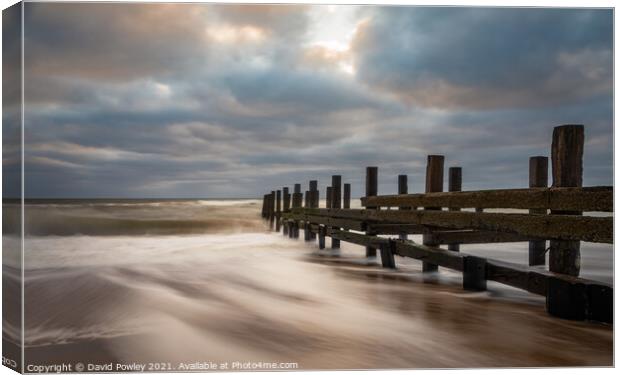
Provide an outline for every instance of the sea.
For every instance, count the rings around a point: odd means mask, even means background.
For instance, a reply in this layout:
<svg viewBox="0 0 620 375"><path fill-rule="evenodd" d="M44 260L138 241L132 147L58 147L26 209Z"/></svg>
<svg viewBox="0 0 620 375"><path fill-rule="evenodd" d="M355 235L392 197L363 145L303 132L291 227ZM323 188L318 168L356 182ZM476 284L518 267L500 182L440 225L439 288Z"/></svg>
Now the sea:
<svg viewBox="0 0 620 375"><path fill-rule="evenodd" d="M96 200L29 200L24 209L24 326L25 366L44 371L60 363L79 364L92 371L174 371L463 368L573 366L611 366L613 362L613 326L590 322L576 322L550 317L545 311L545 299L492 281L485 292L463 291L460 274L440 267L439 273L423 274L418 260L396 257L397 270L381 269L380 259L366 259L363 247L342 242L340 250L318 249L317 243L291 239L271 230L260 216L261 200L251 199L125 200L102 199ZM3 203L3 263L5 304L19 299L21 270L20 238L16 234L20 205L8 202ZM613 284L613 245L582 243L582 276ZM461 245L461 252L523 264L527 263L528 243ZM18 314L4 314L3 327L5 342L19 343L22 339Z"/></svg>

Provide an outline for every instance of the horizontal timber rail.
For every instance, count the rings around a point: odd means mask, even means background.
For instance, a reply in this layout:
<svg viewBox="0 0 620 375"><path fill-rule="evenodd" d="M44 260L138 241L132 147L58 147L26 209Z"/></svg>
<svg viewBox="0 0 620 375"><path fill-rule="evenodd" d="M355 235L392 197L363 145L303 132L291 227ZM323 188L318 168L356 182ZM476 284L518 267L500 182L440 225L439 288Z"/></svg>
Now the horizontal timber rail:
<svg viewBox="0 0 620 375"><path fill-rule="evenodd" d="M609 186L602 187L568 188L538 188L471 191L400 195L389 195L365 197L361 198L363 206L382 207L443 207L466 208L502 208L525 209L547 209L569 211L590 211L613 212L613 187Z"/></svg>
<svg viewBox="0 0 620 375"><path fill-rule="evenodd" d="M513 233L531 237L564 240L580 240L594 242L613 243L613 217L592 217L569 215L557 215L498 213L451 211L430 211L416 210L398 211L394 210L332 209L321 209L301 208L295 209L284 216L290 219L305 220L306 215L314 217L317 223L324 224L323 220L341 221L348 224L349 229L365 230L370 222L378 223L426 225L452 229L475 229Z"/></svg>
<svg viewBox="0 0 620 375"><path fill-rule="evenodd" d="M549 157L536 156L529 158L529 188L467 191L462 191L462 167L453 167L448 170L449 181L448 192L443 192L444 155L428 155L426 174L426 194L409 194L407 175L397 175L397 195L378 195L378 167L366 168L365 196L361 197L361 209L351 209L351 184L344 183L341 175L332 176L331 186L326 187L325 207L319 208L318 180L311 180L304 197L300 184L296 184L292 200L288 187L270 191L264 196L262 215L272 228L294 238L298 238L299 229L303 229L306 242L318 239L319 249L326 249L326 237L331 238L331 248L338 250L342 241L366 247L366 257L375 258L378 250L383 268L396 268L395 256L412 258L422 261L422 272L433 272L442 267L462 273L464 290L486 290L488 281L497 282L546 297L546 310L552 315L568 319L613 323L613 285L580 278L580 241L613 244L613 204L613 186L582 187L584 131L583 125L566 125L554 128L551 155L553 185L548 187ZM527 265L470 255L460 251L460 244L499 244L506 242L528 242ZM422 244L408 239L411 234L423 235ZM501 209L528 210L521 212L506 212ZM500 209L498 213L486 209Z"/></svg>

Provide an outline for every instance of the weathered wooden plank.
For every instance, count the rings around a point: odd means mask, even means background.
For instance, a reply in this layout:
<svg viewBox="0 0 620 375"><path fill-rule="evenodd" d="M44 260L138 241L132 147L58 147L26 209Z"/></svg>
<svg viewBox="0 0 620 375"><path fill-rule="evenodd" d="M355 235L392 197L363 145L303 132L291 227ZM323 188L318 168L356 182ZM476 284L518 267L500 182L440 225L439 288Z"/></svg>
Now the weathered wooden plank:
<svg viewBox="0 0 620 375"><path fill-rule="evenodd" d="M340 240L356 244L363 246L371 246L377 248L381 246L381 244L385 244L389 243L389 239L357 233L340 230L332 228L327 228L327 235Z"/></svg>
<svg viewBox="0 0 620 375"><path fill-rule="evenodd" d="M431 234L433 241L439 244L480 244L491 243L514 242L518 242L529 241L531 238L512 233L489 231L481 231L466 230L462 231L445 231L441 232L435 231ZM448 249L454 251L451 247Z"/></svg>
<svg viewBox="0 0 620 375"><path fill-rule="evenodd" d="M289 219L307 222L315 224L319 224L336 227L342 228L347 230L364 231L366 230L366 226L364 222L359 220L355 220L343 218L336 218L325 216L321 216L302 214L285 213L284 215Z"/></svg>
<svg viewBox="0 0 620 375"><path fill-rule="evenodd" d="M322 219L322 217L318 216L307 216L306 218L309 222L321 224L346 229L346 230L365 231L367 227L363 221L347 219L337 218L330 218L327 220Z"/></svg>
<svg viewBox="0 0 620 375"><path fill-rule="evenodd" d="M420 225L416 224L389 224L367 223L366 230L377 235L384 234L419 234L430 233L432 229L427 226ZM441 230L439 227L435 229ZM406 239L405 237L400 239Z"/></svg>
<svg viewBox="0 0 620 375"><path fill-rule="evenodd" d="M613 212L613 186L597 186L595 187L565 187L487 190L417 194L372 196L362 198L362 206L371 207L431 206L440 207L469 208L502 208L525 209L546 209L570 211L590 211Z"/></svg>
<svg viewBox="0 0 620 375"><path fill-rule="evenodd" d="M463 255L460 253L447 250L436 247L431 247L419 244L409 241L397 240L395 243L395 254L402 256L421 260L440 266L460 271L463 271Z"/></svg>
<svg viewBox="0 0 620 375"><path fill-rule="evenodd" d="M487 280L491 280L536 294L545 296L547 292L547 282L548 278L554 275L544 270L535 269L525 266L497 260L487 259L487 265L486 270L487 276Z"/></svg>
<svg viewBox="0 0 620 375"><path fill-rule="evenodd" d="M613 243L613 217L595 217L564 215L537 215L508 213L429 211L413 210L409 211L391 210L373 210L353 209L345 210L309 209L304 213L319 216L329 216L333 218L344 218L370 222L390 224L415 224L454 229L472 229L515 233L529 237L565 240L578 240L594 242Z"/></svg>

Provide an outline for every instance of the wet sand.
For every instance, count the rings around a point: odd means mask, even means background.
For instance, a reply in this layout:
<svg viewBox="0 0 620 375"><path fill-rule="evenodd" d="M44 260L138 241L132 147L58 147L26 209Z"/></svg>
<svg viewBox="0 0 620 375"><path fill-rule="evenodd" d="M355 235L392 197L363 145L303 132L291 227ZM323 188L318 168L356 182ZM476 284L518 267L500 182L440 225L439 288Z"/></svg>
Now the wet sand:
<svg viewBox="0 0 620 375"><path fill-rule="evenodd" d="M443 275L425 280L413 264L398 271L384 271L376 265L366 266L352 253L349 260L321 255L309 248L288 248L290 243L276 235L266 234L264 238L284 244L270 252L265 249L245 250L189 266L155 264L130 267L113 266L73 270L41 269L30 273L26 289L28 315L26 319L28 346L26 352L26 363L56 363L61 359L97 363L153 362L238 361L297 362L302 369L499 367L578 366L612 366L612 327L591 323L564 321L545 314L543 299L508 291L498 285L491 285L491 292L473 293L461 291L456 275ZM194 251L213 251L205 246Z"/></svg>

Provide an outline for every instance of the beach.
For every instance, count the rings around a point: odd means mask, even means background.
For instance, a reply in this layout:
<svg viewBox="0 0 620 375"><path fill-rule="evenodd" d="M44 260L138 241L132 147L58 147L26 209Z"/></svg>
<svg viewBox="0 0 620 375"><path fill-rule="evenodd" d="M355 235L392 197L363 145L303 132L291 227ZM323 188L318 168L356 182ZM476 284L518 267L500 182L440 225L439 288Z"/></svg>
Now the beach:
<svg viewBox="0 0 620 375"><path fill-rule="evenodd" d="M137 371L138 365L155 366L151 370L214 370L208 364L233 366L277 364L281 369L346 369L582 366L611 366L613 362L613 327L609 325L561 320L545 313L544 298L491 282L486 292L463 291L459 274L441 268L439 274L422 275L420 261L397 257L397 270L381 269L379 259L365 260L363 248L345 242L337 253L269 231L260 217L260 201L249 199L228 200L45 201L26 205L25 276L25 363L34 367L66 363L113 367L113 371ZM582 276L612 283L612 246L582 244ZM524 264L527 260L527 243L462 246L461 251ZM18 257L5 254L4 272L17 271ZM17 328L4 325L5 335L19 341ZM107 371L106 367L93 367L93 371Z"/></svg>

